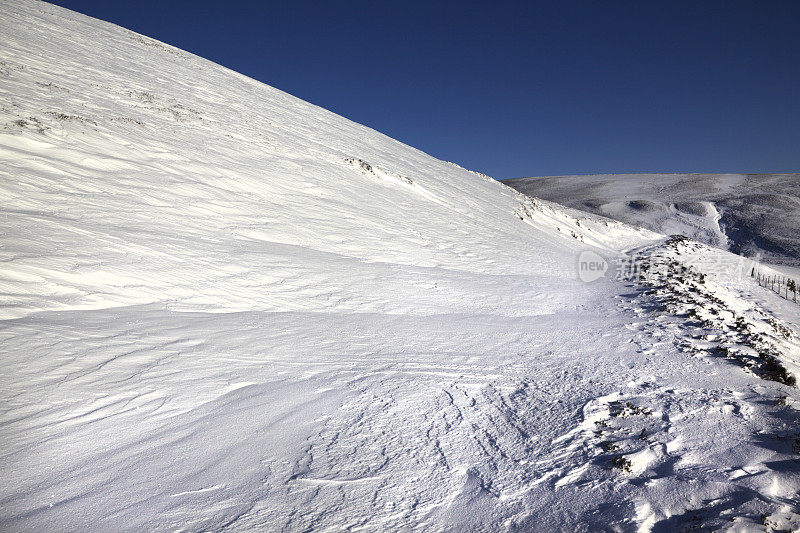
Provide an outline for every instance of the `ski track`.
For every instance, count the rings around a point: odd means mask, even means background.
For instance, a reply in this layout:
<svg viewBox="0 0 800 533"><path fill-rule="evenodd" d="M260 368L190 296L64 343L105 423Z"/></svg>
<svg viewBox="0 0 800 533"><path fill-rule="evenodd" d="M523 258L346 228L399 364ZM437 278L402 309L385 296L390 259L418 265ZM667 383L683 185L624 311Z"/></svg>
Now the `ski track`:
<svg viewBox="0 0 800 533"><path fill-rule="evenodd" d="M789 382L800 370L798 308L743 276L741 258L517 193L485 176L439 160L350 121L163 43L44 3L10 0L0 4L0 211L3 224L0 247L0 478L0 528L6 531L167 530L655 531L800 529L800 394ZM666 269L629 283L608 278L585 284L575 279L578 255L585 252L650 257ZM711 217L718 239L721 215L712 203L686 207L682 223L703 228Z"/></svg>

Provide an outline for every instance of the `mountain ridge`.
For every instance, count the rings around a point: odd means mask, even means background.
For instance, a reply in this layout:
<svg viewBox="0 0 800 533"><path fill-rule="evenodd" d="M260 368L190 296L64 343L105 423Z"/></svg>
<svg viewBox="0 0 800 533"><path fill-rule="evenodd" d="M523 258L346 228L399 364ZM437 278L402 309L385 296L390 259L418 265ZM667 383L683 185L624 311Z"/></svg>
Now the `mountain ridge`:
<svg viewBox="0 0 800 533"><path fill-rule="evenodd" d="M663 233L680 233L741 255L760 256L764 261L796 268L800 263L800 245L793 230L800 219L800 173L775 173L769 174L650 173L646 174L608 174L515 178L502 181L522 192Z"/></svg>

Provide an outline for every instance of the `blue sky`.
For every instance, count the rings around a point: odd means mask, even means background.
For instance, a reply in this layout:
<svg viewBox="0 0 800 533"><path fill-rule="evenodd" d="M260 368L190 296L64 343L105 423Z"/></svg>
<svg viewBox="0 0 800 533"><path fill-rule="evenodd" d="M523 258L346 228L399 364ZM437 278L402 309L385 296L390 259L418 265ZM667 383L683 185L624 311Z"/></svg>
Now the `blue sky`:
<svg viewBox="0 0 800 533"><path fill-rule="evenodd" d="M800 172L800 1L697 0L693 1L433 2L353 2L159 1L115 2L87 0L62 0L54 3L137 31L212 60L389 135L430 154L497 177L614 172Z"/></svg>

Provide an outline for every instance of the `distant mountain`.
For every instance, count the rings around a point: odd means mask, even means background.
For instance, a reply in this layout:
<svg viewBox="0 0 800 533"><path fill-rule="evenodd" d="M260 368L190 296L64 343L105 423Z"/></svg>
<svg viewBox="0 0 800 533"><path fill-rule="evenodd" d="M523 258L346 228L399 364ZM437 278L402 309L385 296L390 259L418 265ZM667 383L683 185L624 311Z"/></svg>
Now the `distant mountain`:
<svg viewBox="0 0 800 533"><path fill-rule="evenodd" d="M637 174L534 177L504 180L506 184L525 194L553 201L667 234L679 233L741 255L754 256L760 253L767 262L796 266L800 264L800 174Z"/></svg>

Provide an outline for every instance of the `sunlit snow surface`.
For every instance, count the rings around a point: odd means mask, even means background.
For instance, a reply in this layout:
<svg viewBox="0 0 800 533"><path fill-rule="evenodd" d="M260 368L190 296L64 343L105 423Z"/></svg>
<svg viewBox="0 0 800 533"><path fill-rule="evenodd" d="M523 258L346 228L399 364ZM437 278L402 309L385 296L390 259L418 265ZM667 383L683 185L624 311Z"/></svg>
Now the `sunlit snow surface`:
<svg viewBox="0 0 800 533"><path fill-rule="evenodd" d="M529 200L491 179L442 161L255 81L148 38L47 4L13 0L0 3L0 242L2 306L0 326L0 527L5 531L80 530L342 530L673 530L685 527L798 527L799 464L795 450L800 402L796 389L757 376L709 351L707 344L739 342L723 325L696 338L688 318L664 312L638 284L608 279L583 284L576 275L577 255L588 248L609 257L626 250L658 248L664 237L544 202ZM731 273L739 258L719 251L707 288L775 343L789 372L796 371L798 307ZM790 329L785 339L764 325L773 316ZM700 298L701 315L723 304Z"/></svg>

